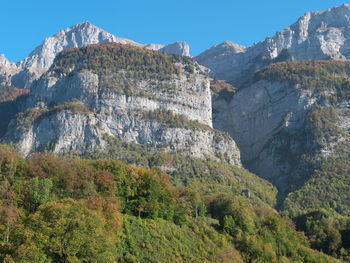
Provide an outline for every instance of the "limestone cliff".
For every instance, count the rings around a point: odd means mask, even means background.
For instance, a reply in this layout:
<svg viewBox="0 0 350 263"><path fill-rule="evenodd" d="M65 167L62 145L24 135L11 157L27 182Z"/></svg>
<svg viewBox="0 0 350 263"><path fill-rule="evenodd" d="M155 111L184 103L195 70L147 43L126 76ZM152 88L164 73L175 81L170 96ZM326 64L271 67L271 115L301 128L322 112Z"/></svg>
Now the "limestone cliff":
<svg viewBox="0 0 350 263"><path fill-rule="evenodd" d="M277 63L264 68L256 73L254 78L242 89L231 93L231 99L227 99L227 96L214 96L213 103L213 126L217 129L227 131L237 143L241 152L242 161L252 171L258 175L271 181L281 189L281 194L286 194L294 187L300 187L307 178L312 175L313 169L317 169L317 165L323 158L344 156L349 153L347 142L349 138L350 114L348 90L349 86L350 66L349 62L333 61L308 61L302 62Z"/></svg>
<svg viewBox="0 0 350 263"><path fill-rule="evenodd" d="M223 158L231 164L240 165L239 151L229 135L212 129L211 100L208 77L189 58L166 54L125 45L106 43L61 52L49 70L37 81L33 84L30 94L23 104L22 112L11 122L6 135L6 141L16 143L25 155L37 150L42 150L48 147L55 152L73 151L102 150L106 147L105 136L113 136L128 142L134 142L142 144L153 144L156 151L176 151L191 156L198 157Z"/></svg>

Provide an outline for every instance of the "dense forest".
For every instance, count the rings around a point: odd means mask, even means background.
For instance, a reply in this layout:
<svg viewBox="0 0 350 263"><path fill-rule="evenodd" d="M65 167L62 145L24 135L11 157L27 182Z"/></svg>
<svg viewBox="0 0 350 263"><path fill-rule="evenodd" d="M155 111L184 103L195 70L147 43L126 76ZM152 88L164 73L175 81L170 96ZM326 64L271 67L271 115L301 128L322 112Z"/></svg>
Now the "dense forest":
<svg viewBox="0 0 350 263"><path fill-rule="evenodd" d="M59 157L49 153L33 154L27 159L22 158L5 146L0 146L0 259L5 262L206 262L337 262L333 258L311 249L309 242L304 233L296 231L294 223L286 217L281 216L268 205L254 205L250 199L228 192L224 193L205 192L184 186L175 186L170 177L156 169L140 168L112 159L102 159L90 160L78 158ZM327 240L329 249L333 248L332 240Z"/></svg>

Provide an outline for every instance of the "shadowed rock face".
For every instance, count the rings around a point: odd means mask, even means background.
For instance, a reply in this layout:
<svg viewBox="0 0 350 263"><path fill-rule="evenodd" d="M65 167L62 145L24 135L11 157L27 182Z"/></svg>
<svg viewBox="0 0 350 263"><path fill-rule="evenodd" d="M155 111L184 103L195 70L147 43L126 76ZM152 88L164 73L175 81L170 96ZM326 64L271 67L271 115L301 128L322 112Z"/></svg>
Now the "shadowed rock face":
<svg viewBox="0 0 350 263"><path fill-rule="evenodd" d="M281 31L276 33L274 37L268 37L264 40L250 47L245 48L236 44L227 41L221 44L216 45L197 56L195 58L198 63L210 69L210 72L213 77L226 80L235 85L240 85L245 82L247 77L251 77L256 70L273 62L280 55L282 51L288 49L295 59L300 60L341 59L350 59L350 4L344 4L344 5L323 11L311 12L304 14L297 22ZM283 60L289 60L288 57Z"/></svg>
<svg viewBox="0 0 350 263"><path fill-rule="evenodd" d="M126 142L132 142L142 144L155 145L155 150L176 151L185 155L203 158L208 157L216 159L221 155L231 164L240 165L239 151L235 143L229 135L212 129L211 98L208 76L199 70L190 59L112 43L87 46L82 54L90 53L89 59L82 57L75 63L58 70L56 66L63 63L60 58L56 59L52 67L34 84L28 97L24 103L22 115L11 121L6 136L6 141L16 143L25 155L49 146L51 150L58 153L70 150L81 152L105 149L108 145L105 139L106 135L118 138ZM131 59L125 67L118 70L106 66L106 71L99 71L105 66L100 64L97 68L86 61L99 61L100 56L105 57L120 51L124 54L130 51L130 55L138 53L135 57L136 61L142 55L142 61L147 61L147 57L152 56L151 63L155 60L166 62L170 61L177 70L177 74L169 72L162 75L153 74L153 68L147 72L148 67L154 66L158 68L157 63L149 65L145 63L135 68L131 65L138 64ZM71 52L79 52L80 48L64 53L68 57ZM167 68L172 68L170 63ZM147 78L143 77L148 74Z"/></svg>
<svg viewBox="0 0 350 263"><path fill-rule="evenodd" d="M323 158L344 156L349 153L348 143L350 126L349 87L350 63L346 61L328 61L319 61L285 62L271 65L258 71L253 79L242 88L230 95L231 99L226 96L213 96L213 127L220 130L227 131L235 141L240 149L242 162L253 172L260 176L273 182L279 189L281 196L289 192L290 186L301 185L312 172L308 171L314 165Z"/></svg>
<svg viewBox="0 0 350 263"><path fill-rule="evenodd" d="M251 170L260 176L276 183L281 191L285 188L287 178L282 177L289 172L291 167L286 167L286 164L278 162L282 155L287 155L287 152L277 152L277 148L281 145L274 145L273 142L275 135L284 130L292 137L294 133L303 128L305 117L318 96L311 96L310 92L301 89L298 85L294 86L284 82L276 82L272 83L268 81L262 80L254 84L235 93L232 100L228 103L223 101L217 101L213 104L214 109L220 107L217 105L226 105L225 109L216 115L213 124L216 129L223 130L229 132L232 137L240 148L242 160ZM297 139L296 139L290 151L300 146Z"/></svg>

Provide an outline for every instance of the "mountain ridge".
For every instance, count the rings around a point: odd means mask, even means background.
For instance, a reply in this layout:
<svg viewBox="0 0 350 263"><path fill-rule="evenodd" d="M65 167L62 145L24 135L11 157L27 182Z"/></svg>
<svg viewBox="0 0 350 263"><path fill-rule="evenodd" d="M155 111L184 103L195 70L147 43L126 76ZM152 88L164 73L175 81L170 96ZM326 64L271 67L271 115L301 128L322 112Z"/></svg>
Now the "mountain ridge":
<svg viewBox="0 0 350 263"><path fill-rule="evenodd" d="M0 57L0 85L10 86L14 86L17 88L28 88L34 80L39 79L41 75L51 66L56 56L60 51L71 48L106 42L113 42L122 44L126 44L152 50L158 50L161 52L176 54L184 56L190 56L189 47L186 42L173 42L168 45L152 44L139 44L134 41L116 36L94 25L87 21L73 25L73 26L61 30L52 36L44 39L42 43L38 46L23 60L17 63L8 61L3 54Z"/></svg>
<svg viewBox="0 0 350 263"><path fill-rule="evenodd" d="M195 57L195 60L200 64L210 69L211 76L228 81L235 85L242 85L245 78L251 77L257 69L261 68L270 64L277 58L282 51L287 49L294 55L297 60L320 59L346 59L350 58L350 49L347 47L350 40L350 4L346 4L323 11L307 12L302 16L293 24L278 32L274 36L268 37L264 40L245 48L245 52L237 52L235 48L226 45L226 49L222 48L226 42L215 45Z"/></svg>

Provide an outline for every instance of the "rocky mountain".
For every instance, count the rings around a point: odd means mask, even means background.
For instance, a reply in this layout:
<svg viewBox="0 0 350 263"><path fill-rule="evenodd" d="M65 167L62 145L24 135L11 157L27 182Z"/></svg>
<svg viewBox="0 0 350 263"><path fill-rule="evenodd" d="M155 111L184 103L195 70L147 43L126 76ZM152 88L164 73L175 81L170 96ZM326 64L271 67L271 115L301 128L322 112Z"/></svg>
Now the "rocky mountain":
<svg viewBox="0 0 350 263"><path fill-rule="evenodd" d="M227 131L237 143L241 152L242 161L252 172L274 183L279 189L282 201L288 193L296 191L288 196L295 202L286 201L289 208L297 206L304 209L321 207L328 208L338 204L337 212L347 214L349 205L345 199L349 198L346 183L350 178L343 174L341 181L343 186L336 186L337 192L331 194L326 191L316 191L323 188L320 184L334 184L334 179L338 173L337 168L347 172L349 156L349 134L350 126L349 89L350 63L346 61L332 61L323 61L287 62L273 64L256 72L254 78L241 89L237 91L231 91L230 96L220 94L215 96L213 102L213 126L217 129ZM332 167L327 168L326 176L321 179L314 180L320 168L328 166L331 159ZM310 200L310 180L317 196L313 200L324 200L322 204ZM308 190L304 190L307 184ZM305 202L303 198L310 201Z"/></svg>
<svg viewBox="0 0 350 263"><path fill-rule="evenodd" d="M33 67L38 69L47 70L52 64L57 54L63 50L76 47L88 46L87 45L105 42L114 42L124 44L138 45L137 43L127 39L117 37L95 26L88 22L83 23L77 24L67 29L60 31L53 36L45 39L41 45L35 48L25 60L20 62L20 65L24 67Z"/></svg>
<svg viewBox="0 0 350 263"><path fill-rule="evenodd" d="M343 5L324 11L309 12L303 15L297 22L272 36L250 47L244 47L229 41L214 46L195 57L195 60L200 64L210 69L211 76L228 81L235 85L242 85L258 69L269 64L280 61L301 60L342 59L350 59L350 53L349 45L350 37L350 4Z"/></svg>
<svg viewBox="0 0 350 263"><path fill-rule="evenodd" d="M112 43L93 45L84 48L72 49L59 53L50 69L37 81L33 85L29 95L23 104L21 113L10 124L6 136L6 141L16 143L24 155L49 147L54 152L76 151L80 152L102 150L107 147L106 137L117 137L123 141L154 145L155 151L161 150L183 152L183 154L195 157L210 157L216 159L220 156L230 163L240 165L239 151L231 138L222 132L212 129L211 98L208 76L202 72L189 58L149 51L136 47Z"/></svg>
<svg viewBox="0 0 350 263"><path fill-rule="evenodd" d="M0 258L9 262L38 262L43 259L61 260L62 251L52 254L58 243L43 248L42 236L36 234L44 231L46 241L57 234L53 218L69 222L66 233L70 230L73 207L77 207L91 218L101 218L88 225L101 227L105 224L103 231L96 228L96 233L112 233L110 247L113 253L101 254L101 260L114 253L113 262L146 261L203 262L339 262L311 249L316 249L346 262L350 260L350 72L349 51L350 5L343 5L326 11L307 13L291 26L251 47L244 47L229 41L216 45L193 59L189 55L189 46L183 42L175 42L166 46L158 44L141 44L115 36L86 22L61 31L47 39L19 64L10 62L0 55L0 142L8 145L0 145L0 228L6 230L0 241ZM89 242L94 255L97 245L105 246L106 242ZM80 212L74 212L75 217L80 226L85 226ZM49 211L64 213L61 217L46 216ZM83 227L85 240L91 233ZM50 227L36 228L50 221Z"/></svg>
<svg viewBox="0 0 350 263"><path fill-rule="evenodd" d="M153 50L160 50L161 52L190 56L188 45L184 42L175 42L168 45L150 44L140 44L128 39L122 38L111 34L104 30L93 25L89 22L84 22L60 31L53 36L45 39L40 46L36 47L24 60L17 63L8 62L2 54L0 60L0 85L12 85L18 88L29 88L32 82L40 77L52 64L57 54L63 50L77 47L81 47L93 44L108 42L113 42L123 44L127 44Z"/></svg>

